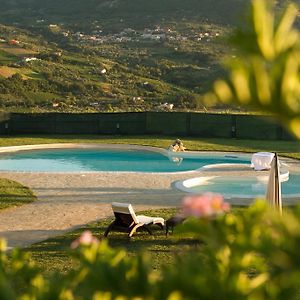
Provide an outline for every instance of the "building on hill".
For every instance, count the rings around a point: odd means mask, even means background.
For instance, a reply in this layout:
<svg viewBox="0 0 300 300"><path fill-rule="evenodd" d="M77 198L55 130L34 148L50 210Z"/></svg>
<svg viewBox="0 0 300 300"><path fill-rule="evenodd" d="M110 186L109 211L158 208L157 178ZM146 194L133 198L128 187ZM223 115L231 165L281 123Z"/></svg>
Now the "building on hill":
<svg viewBox="0 0 300 300"><path fill-rule="evenodd" d="M38 58L36 57L25 57L21 60L24 62L29 62L38 60Z"/></svg>
<svg viewBox="0 0 300 300"><path fill-rule="evenodd" d="M20 43L21 42L16 39L13 39L9 41L9 44L12 45L19 45Z"/></svg>

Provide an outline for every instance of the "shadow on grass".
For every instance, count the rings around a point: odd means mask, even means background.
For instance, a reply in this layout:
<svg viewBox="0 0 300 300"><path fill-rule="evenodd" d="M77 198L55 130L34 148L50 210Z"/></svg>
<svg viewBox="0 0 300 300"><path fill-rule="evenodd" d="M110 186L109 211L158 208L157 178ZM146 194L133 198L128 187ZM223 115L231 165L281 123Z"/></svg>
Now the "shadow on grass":
<svg viewBox="0 0 300 300"><path fill-rule="evenodd" d="M165 231L154 225L151 228L153 235L143 230L139 230L134 234L132 238L128 238L128 234L123 232L118 232L112 231L107 238L104 238L104 233L107 227L114 218L109 218L95 223L89 224L81 228L56 237L47 239L43 242L37 243L23 250L31 253L33 259L46 273L50 271L66 271L76 267L78 263L70 254L71 252L70 244L86 230L90 230L94 236L101 240L107 240L110 246L114 248L121 248L126 250L129 256L133 256L140 252L144 252L150 254L153 269L157 269L166 264L171 264L174 260L176 256L181 255L188 249L196 248L200 245L198 241L187 239L174 239L170 236L166 237ZM156 216L160 216L167 219L178 211L174 209L163 209L146 211L140 212L146 215Z"/></svg>

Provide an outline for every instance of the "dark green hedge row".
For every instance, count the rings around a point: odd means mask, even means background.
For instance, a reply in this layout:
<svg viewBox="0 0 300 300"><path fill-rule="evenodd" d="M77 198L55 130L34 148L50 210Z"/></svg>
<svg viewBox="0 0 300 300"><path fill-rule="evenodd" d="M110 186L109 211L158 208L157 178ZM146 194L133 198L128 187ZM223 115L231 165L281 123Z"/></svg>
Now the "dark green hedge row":
<svg viewBox="0 0 300 300"><path fill-rule="evenodd" d="M207 137L226 138L281 140L288 140L292 138L272 117L249 115L209 114L205 113L153 112L145 112L141 113L84 113L80 114L58 113L28 114L13 113L9 114L2 113L0 116L0 134L97 134L154 134Z"/></svg>

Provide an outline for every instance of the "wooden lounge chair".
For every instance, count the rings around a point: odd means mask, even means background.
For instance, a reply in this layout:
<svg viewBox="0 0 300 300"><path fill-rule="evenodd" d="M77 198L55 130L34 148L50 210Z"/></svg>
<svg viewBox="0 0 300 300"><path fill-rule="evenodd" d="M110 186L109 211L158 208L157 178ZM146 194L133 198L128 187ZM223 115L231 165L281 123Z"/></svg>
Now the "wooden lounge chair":
<svg viewBox="0 0 300 300"><path fill-rule="evenodd" d="M150 229L149 226L155 224L159 226L163 229L164 223L164 219L159 217L152 217L141 215L136 215L131 204L125 203L121 203L114 202L112 205L112 209L115 216L115 220L109 225L104 234L106 238L111 230L122 231L127 232L129 237L133 235L138 228L145 229L149 234L153 234Z"/></svg>

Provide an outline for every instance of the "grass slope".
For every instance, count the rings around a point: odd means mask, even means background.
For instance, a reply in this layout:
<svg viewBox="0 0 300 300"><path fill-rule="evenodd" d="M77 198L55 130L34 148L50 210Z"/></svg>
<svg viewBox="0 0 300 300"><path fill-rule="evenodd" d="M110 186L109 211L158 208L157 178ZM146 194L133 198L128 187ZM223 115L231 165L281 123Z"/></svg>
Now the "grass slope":
<svg viewBox="0 0 300 300"><path fill-rule="evenodd" d="M19 206L28 203L32 202L36 200L36 197L30 189L14 181L9 180L2 178L0 178L0 210L11 207Z"/></svg>

